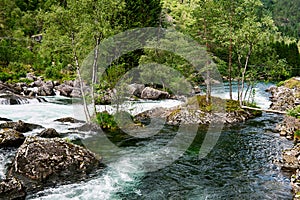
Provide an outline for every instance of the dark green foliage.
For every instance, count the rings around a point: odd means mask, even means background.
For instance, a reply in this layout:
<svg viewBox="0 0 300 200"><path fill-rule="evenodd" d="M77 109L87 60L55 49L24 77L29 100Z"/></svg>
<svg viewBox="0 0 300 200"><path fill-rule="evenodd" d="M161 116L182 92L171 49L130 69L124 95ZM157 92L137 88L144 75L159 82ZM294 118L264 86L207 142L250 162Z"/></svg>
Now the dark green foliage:
<svg viewBox="0 0 300 200"><path fill-rule="evenodd" d="M285 59L290 66L289 72L290 70L291 72L290 76L296 76L300 75L300 56L297 44L294 42L290 44L287 44L283 42L275 42L277 43L273 44L274 48L276 51L279 57L279 59ZM285 77L283 78L287 78L289 77Z"/></svg>
<svg viewBox="0 0 300 200"><path fill-rule="evenodd" d="M300 0L292 0L294 1L288 0L262 0L266 8L272 12L275 23L278 27L280 32L281 32L285 35L300 38L300 14L299 10L300 6Z"/></svg>

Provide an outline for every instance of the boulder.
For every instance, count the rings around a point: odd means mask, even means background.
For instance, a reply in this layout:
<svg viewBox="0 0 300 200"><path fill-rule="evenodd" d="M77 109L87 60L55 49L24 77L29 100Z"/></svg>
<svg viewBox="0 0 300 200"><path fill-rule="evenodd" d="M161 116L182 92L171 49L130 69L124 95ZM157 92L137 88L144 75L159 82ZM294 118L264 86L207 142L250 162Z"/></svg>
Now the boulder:
<svg viewBox="0 0 300 200"><path fill-rule="evenodd" d="M66 118L62 118L54 120L55 121L65 123L67 122L72 123L85 123L85 121L74 119L76 118L68 117L64 117Z"/></svg>
<svg viewBox="0 0 300 200"><path fill-rule="evenodd" d="M7 130L3 132L0 132L0 147L19 147L24 141L25 140L25 136L19 132L15 130Z"/></svg>
<svg viewBox="0 0 300 200"><path fill-rule="evenodd" d="M71 93L70 96L74 98L81 98L81 92L79 88L74 88Z"/></svg>
<svg viewBox="0 0 300 200"><path fill-rule="evenodd" d="M141 98L144 99L149 99L154 100L165 99L169 97L170 96L168 92L161 91L150 87L146 87L146 89L145 87L141 94Z"/></svg>
<svg viewBox="0 0 300 200"><path fill-rule="evenodd" d="M37 79L37 78L34 74L30 73L27 73L26 75L26 79L27 79L31 81L36 81Z"/></svg>
<svg viewBox="0 0 300 200"><path fill-rule="evenodd" d="M84 148L74 144L70 143L63 139L57 138L53 138L49 139L37 137L27 137L23 144L18 149L14 158L11 166L8 170L7 177L17 177L23 185L26 185L26 191L34 191L42 189L43 187L66 183L71 181L77 181L81 178L85 178L90 173L99 168L100 161L95 154Z"/></svg>
<svg viewBox="0 0 300 200"><path fill-rule="evenodd" d="M53 138L61 136L60 135L56 130L52 128L49 128L44 130L37 135L40 137L49 138Z"/></svg>
<svg viewBox="0 0 300 200"><path fill-rule="evenodd" d="M58 92L59 90L60 95L68 97L70 97L71 92L72 94L73 88L73 87L69 85L66 84L62 84L58 86L55 86L55 88Z"/></svg>
<svg viewBox="0 0 300 200"><path fill-rule="evenodd" d="M7 179L1 182L0 183L0 199L5 200L20 200L25 199L26 195L26 194L25 190L22 184L18 179L14 178L9 178L11 179Z"/></svg>
<svg viewBox="0 0 300 200"><path fill-rule="evenodd" d="M137 84L136 83L128 85L128 91L130 95L133 95L140 98L143 90L145 89L145 85L143 84Z"/></svg>
<svg viewBox="0 0 300 200"><path fill-rule="evenodd" d="M26 123L20 120L17 122L7 122L0 124L0 128L5 129L13 129L22 133L28 132L33 130L36 129L44 128L41 126L36 124Z"/></svg>

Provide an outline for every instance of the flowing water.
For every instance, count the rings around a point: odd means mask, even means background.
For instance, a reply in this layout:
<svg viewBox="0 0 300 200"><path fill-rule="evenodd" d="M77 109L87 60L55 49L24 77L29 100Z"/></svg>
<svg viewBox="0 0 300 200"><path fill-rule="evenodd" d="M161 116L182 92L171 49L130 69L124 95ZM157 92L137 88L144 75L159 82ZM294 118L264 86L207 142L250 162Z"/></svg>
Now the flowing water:
<svg viewBox="0 0 300 200"><path fill-rule="evenodd" d="M206 134L206 127L199 126L197 134L189 148L185 151L183 155L173 162L160 169L152 171L146 168L145 162L150 162L159 150L166 146L169 141L174 139L178 131L178 127L164 126L157 134L147 138L136 138L113 134L108 135L113 144L118 148L109 150L102 142L106 140L95 133L71 133L67 129L81 124L64 124L53 122L57 118L69 116L75 117L72 105L67 98L52 97L47 99L49 103L40 103L10 106L6 105L0 105L0 116L16 120L22 120L43 125L43 126L55 128L59 131L85 140L96 153L100 152L103 157L103 162L108 166L103 170L98 172L85 181L49 188L34 194L29 194L26 199L61 199L146 199L281 199L292 199L289 175L282 171L273 161L280 158L282 149L292 147L292 143L284 138L279 137L279 133L274 133L275 124L282 120L282 116L273 114L264 114L260 117L249 120L244 123L235 124L224 128L217 143L209 154L204 159L199 159L199 150ZM4 172L6 165L12 157L14 150L6 149L0 151L0 178L5 178ZM259 84L257 88L256 97L259 105L269 107L268 94L264 92L266 84ZM149 101L142 103L137 112L145 108L157 106L158 104L176 105L180 102L172 101L162 101L158 103ZM171 150L165 154L171 156L175 153ZM36 130L28 134L34 134L40 130Z"/></svg>

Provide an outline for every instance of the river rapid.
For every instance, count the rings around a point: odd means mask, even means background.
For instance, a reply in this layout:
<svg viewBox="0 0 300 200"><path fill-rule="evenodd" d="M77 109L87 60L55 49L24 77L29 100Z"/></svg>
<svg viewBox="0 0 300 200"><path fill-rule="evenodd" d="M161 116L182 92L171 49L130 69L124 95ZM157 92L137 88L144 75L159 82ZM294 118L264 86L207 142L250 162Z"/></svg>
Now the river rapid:
<svg viewBox="0 0 300 200"><path fill-rule="evenodd" d="M224 127L217 143L209 154L204 159L199 159L198 154L207 130L204 126L199 126L197 134L191 145L180 158L163 168L155 171L149 172L141 163L151 159L151 155L163 147L176 136L177 127L165 126L155 135L148 138L138 139L130 139L113 134L110 135L110 139L118 148L117 152L111 149L102 150L103 162L108 166L103 170L98 172L85 181L53 187L27 196L27 200L38 199L56 200L69 199L84 199L88 200L99 199L200 199L292 199L291 187L288 174L282 171L273 161L280 158L282 150L292 147L292 143L273 131L277 123L281 120L283 116L265 113L260 117L243 122ZM27 122L39 124L47 128L54 128L61 133L65 133L66 137L91 141L99 141L97 134L90 132L73 132L68 129L82 124L62 124L53 120L63 117L77 117L70 99L62 97L49 97L45 103L35 103L20 105L0 105L0 116L14 120L22 120ZM139 103L136 110L131 109L132 112L140 112L156 106L172 106L177 105L181 102L171 100L157 102L147 101ZM14 155L14 149L0 149L0 178L4 179L6 166ZM256 88L256 101L260 107L269 108L268 94L264 91L269 85L259 83ZM95 151L105 149L100 143L96 143ZM40 130L35 130L25 135L35 135ZM224 97L225 95L216 91L215 95Z"/></svg>

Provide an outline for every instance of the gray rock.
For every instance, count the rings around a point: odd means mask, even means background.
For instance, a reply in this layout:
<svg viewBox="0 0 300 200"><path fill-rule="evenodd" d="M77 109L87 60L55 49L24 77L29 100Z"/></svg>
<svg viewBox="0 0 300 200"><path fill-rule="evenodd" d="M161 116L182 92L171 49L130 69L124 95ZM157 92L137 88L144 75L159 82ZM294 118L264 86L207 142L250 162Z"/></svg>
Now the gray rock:
<svg viewBox="0 0 300 200"><path fill-rule="evenodd" d="M70 96L74 98L81 98L81 92L79 88L74 88L71 93Z"/></svg>
<svg viewBox="0 0 300 200"><path fill-rule="evenodd" d="M39 190L46 186L51 186L68 182L69 181L78 181L78 179L83 178L88 174L99 168L100 161L95 154L84 148L67 142L63 139L55 138L50 139L35 137L27 137L25 141L17 151L10 168L7 173L8 177L18 177L21 183L26 186L27 191Z"/></svg>
<svg viewBox="0 0 300 200"><path fill-rule="evenodd" d="M22 184L19 180L15 178L10 178L12 179L7 179L1 182L0 183L0 199L5 200L21 200L25 199L26 195L26 194L25 190Z"/></svg>
<svg viewBox="0 0 300 200"><path fill-rule="evenodd" d="M37 78L34 74L30 73L27 73L26 78L27 79L31 81L36 81L37 79Z"/></svg>
<svg viewBox="0 0 300 200"><path fill-rule="evenodd" d="M170 96L168 92L161 91L153 88L147 87L145 88L144 89L141 94L141 98L144 99L149 99L154 100L165 99L169 97Z"/></svg>
<svg viewBox="0 0 300 200"><path fill-rule="evenodd" d="M136 83L128 85L128 90L130 91L128 91L130 95L133 95L140 98L143 90L145 89L145 85L143 84L137 84Z"/></svg>

